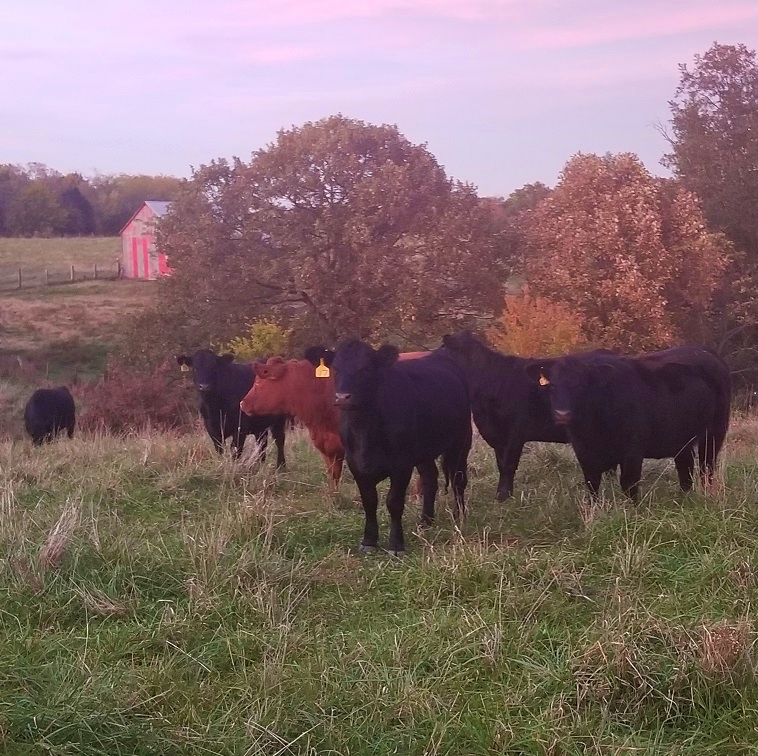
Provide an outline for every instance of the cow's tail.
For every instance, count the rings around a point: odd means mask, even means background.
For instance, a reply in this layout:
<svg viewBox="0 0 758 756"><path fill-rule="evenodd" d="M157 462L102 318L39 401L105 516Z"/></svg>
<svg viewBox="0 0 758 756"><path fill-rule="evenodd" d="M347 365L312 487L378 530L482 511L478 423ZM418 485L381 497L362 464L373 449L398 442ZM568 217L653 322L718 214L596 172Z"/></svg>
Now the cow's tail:
<svg viewBox="0 0 758 756"><path fill-rule="evenodd" d="M448 455L444 455L442 461L442 469L444 477L444 492L447 493L448 492L451 479L451 468L448 459Z"/></svg>

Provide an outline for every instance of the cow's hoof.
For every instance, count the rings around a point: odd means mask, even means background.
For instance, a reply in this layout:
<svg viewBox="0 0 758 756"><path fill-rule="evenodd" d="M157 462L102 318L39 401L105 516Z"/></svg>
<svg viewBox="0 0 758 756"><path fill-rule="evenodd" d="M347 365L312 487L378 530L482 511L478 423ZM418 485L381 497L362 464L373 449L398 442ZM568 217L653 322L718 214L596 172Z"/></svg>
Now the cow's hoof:
<svg viewBox="0 0 758 756"><path fill-rule="evenodd" d="M377 552L377 547L372 545L360 544L359 551L366 554L371 554Z"/></svg>
<svg viewBox="0 0 758 756"><path fill-rule="evenodd" d="M507 501L513 495L507 491L497 491L496 496L496 501L502 502Z"/></svg>
<svg viewBox="0 0 758 756"><path fill-rule="evenodd" d="M389 548L388 553L389 555L400 558L405 556L406 553L404 549L394 550Z"/></svg>

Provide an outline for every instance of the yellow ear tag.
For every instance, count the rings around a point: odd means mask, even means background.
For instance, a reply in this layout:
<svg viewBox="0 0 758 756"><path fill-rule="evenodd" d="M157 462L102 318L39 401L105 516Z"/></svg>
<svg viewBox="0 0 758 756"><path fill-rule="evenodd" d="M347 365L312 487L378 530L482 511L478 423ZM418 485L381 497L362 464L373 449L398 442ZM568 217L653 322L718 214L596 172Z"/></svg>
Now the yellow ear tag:
<svg viewBox="0 0 758 756"><path fill-rule="evenodd" d="M316 367L315 374L317 378L330 378L330 369L324 363L324 359L320 358L319 366Z"/></svg>
<svg viewBox="0 0 758 756"><path fill-rule="evenodd" d="M180 370L183 372L189 372L191 369L187 364L183 363L180 366Z"/></svg>
<svg viewBox="0 0 758 756"><path fill-rule="evenodd" d="M549 385L550 383L549 379L543 374L541 374L539 380L540 385L545 386L545 385Z"/></svg>

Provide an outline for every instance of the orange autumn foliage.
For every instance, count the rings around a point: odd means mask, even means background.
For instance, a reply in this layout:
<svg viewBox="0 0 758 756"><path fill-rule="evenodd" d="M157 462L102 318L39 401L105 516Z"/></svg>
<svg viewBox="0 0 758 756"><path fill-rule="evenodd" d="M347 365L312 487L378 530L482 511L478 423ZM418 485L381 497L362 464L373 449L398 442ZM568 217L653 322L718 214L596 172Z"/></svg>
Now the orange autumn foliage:
<svg viewBox="0 0 758 756"><path fill-rule="evenodd" d="M580 317L566 306L543 297L531 295L528 286L524 286L521 294L506 294L504 311L487 332L487 338L493 347L503 352L520 356L555 356L579 349L586 345Z"/></svg>
<svg viewBox="0 0 758 756"><path fill-rule="evenodd" d="M530 213L524 229L525 247L523 273L536 293L564 306L580 318L585 338L594 343L623 350L638 351L668 346L687 339L700 340L706 337L712 298L729 258L730 246L725 237L708 229L696 197L675 182L654 178L634 154L598 156L578 154L567 163L553 192Z"/></svg>

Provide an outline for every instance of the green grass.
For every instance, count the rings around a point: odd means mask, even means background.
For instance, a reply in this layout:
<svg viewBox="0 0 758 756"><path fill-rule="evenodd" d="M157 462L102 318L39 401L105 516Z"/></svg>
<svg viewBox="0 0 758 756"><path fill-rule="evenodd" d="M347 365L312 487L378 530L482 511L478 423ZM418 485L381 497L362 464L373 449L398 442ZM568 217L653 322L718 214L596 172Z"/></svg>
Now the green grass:
<svg viewBox="0 0 758 756"><path fill-rule="evenodd" d="M64 238L0 238L0 271L7 268L15 269L20 266L24 268L38 268L68 266L72 264L90 269L96 262L100 267L113 266L116 258L121 254L121 241L119 237L66 237Z"/></svg>
<svg viewBox="0 0 758 756"><path fill-rule="evenodd" d="M754 754L757 718L753 611L758 595L755 575L758 529L755 421L738 422L727 453L722 491L681 495L669 465L647 465L642 505L633 508L608 481L603 505L585 505L577 467L568 449L538 444L526 454L517 477L518 498L503 505L491 501L496 483L492 452L478 441L472 456L469 515L458 532L449 520L450 497L442 495L436 526L415 537L416 505L407 506L405 522L409 554L403 559L357 553L363 518L349 474L336 501L327 495L323 466L301 433L288 441L288 471L275 476L270 460L261 471L215 458L204 435L180 437L147 433L126 439L82 437L38 450L18 441L0 446L0 737L8 754L665 754ZM382 512L381 535L386 544L387 522Z"/></svg>

